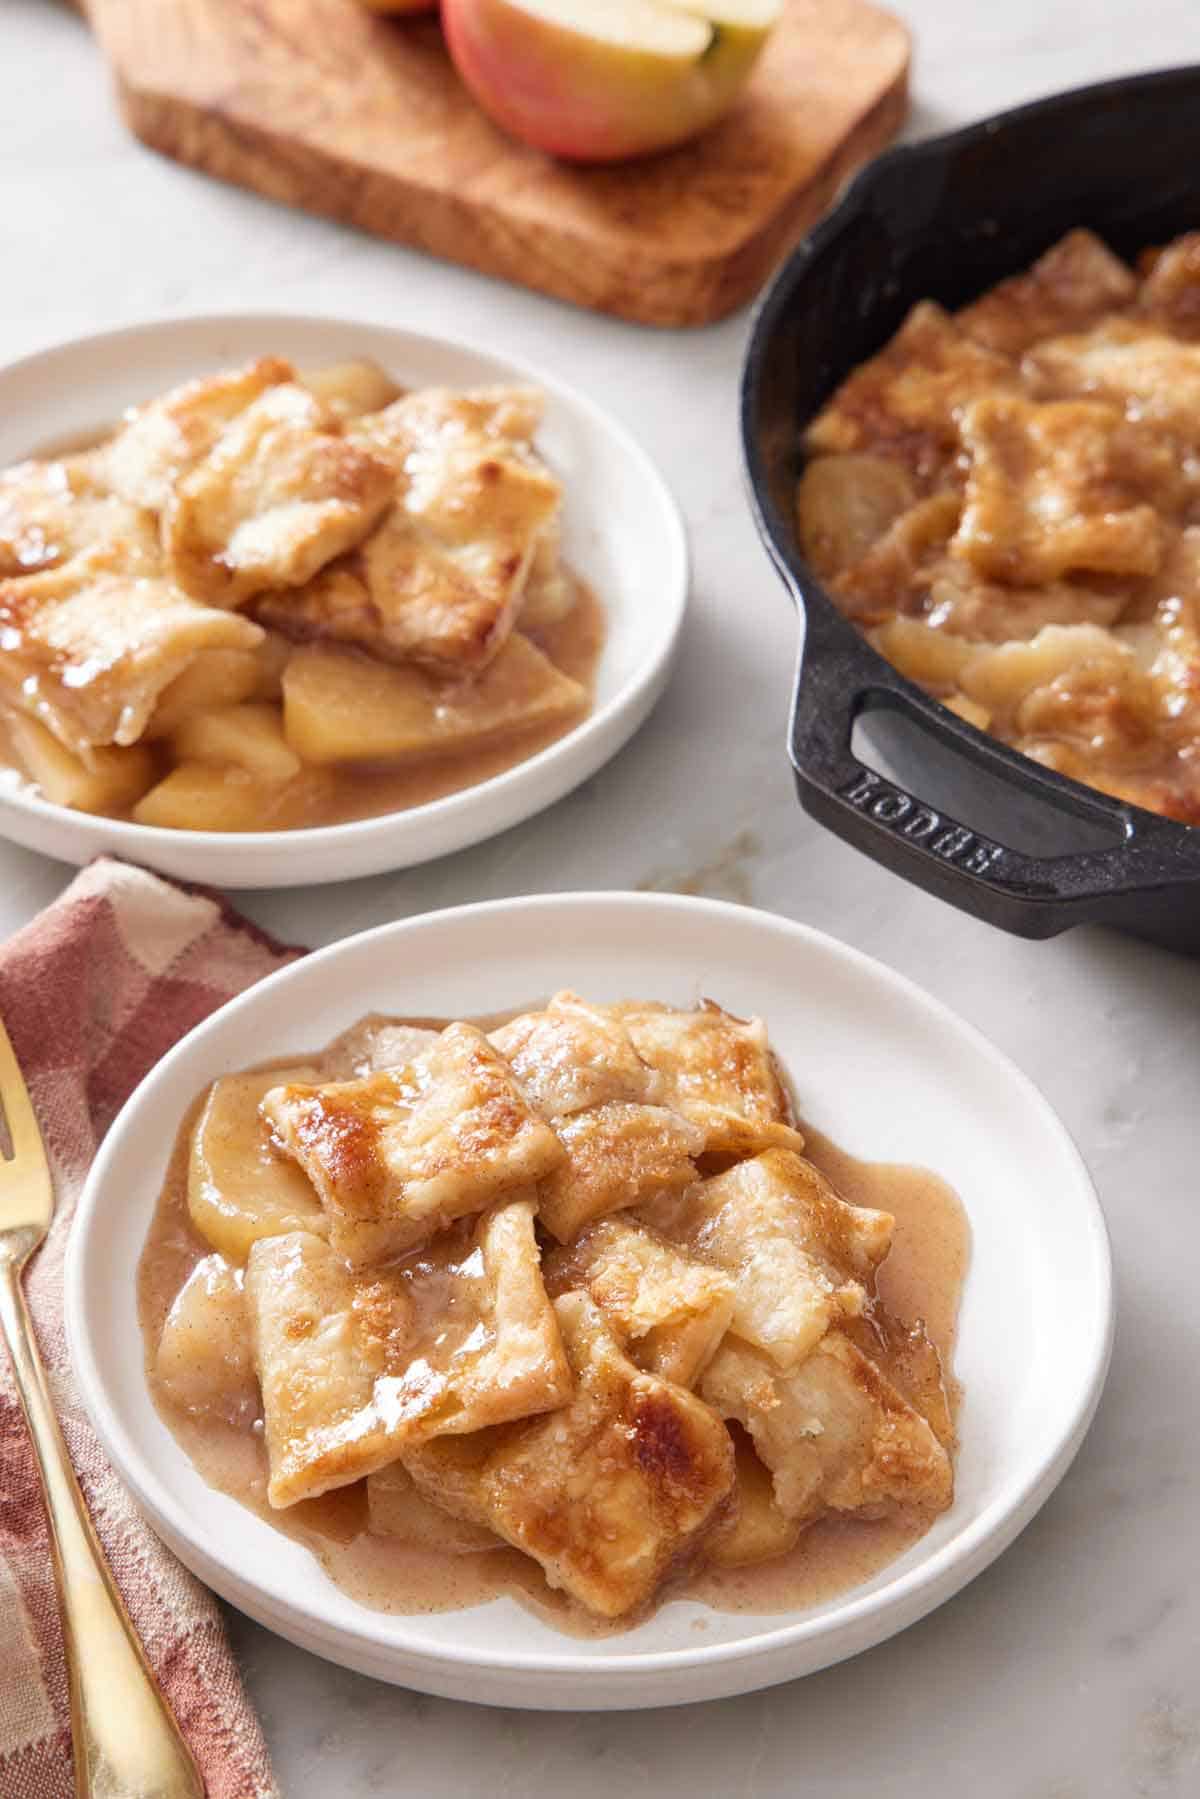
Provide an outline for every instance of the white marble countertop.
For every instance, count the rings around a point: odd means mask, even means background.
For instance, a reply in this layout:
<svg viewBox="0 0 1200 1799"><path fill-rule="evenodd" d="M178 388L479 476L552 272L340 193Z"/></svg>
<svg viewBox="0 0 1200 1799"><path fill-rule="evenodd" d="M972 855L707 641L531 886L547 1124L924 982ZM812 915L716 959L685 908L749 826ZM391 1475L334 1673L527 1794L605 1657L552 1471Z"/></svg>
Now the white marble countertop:
<svg viewBox="0 0 1200 1799"><path fill-rule="evenodd" d="M605 771L537 821L431 867L334 888L243 896L247 911L282 936L317 943L427 908L529 890L671 886L748 901L828 929L910 975L982 1028L1040 1084L1081 1144L1101 1191L1114 1237L1121 1309L1115 1364L1097 1420L1077 1463L1038 1519L990 1572L927 1621L854 1662L774 1691L675 1713L544 1715L479 1709L393 1690L315 1660L235 1615L230 1624L289 1799L363 1799L373 1793L470 1796L558 1792L584 1799L645 1787L668 1799L707 1793L758 1799L804 1792L825 1799L1115 1799L1200 1793L1200 1431L1196 1427L1195 1222L1200 966L1096 931L1040 945L1005 937L913 891L827 835L798 811L782 744L795 632L791 609L758 546L742 495L735 407L746 315L698 335L660 335L568 310L223 188L146 153L123 133L100 61L79 18L47 0L5 0L0 9L0 354L6 359L65 336L155 314L255 307L346 313L469 336L545 366L604 399L657 457L684 505L695 553L694 601L678 673L650 725ZM1200 51L1196 0L1009 0L905 0L918 41L913 132L926 133L1085 79L1193 59ZM0 937L56 895L69 871L9 845L0 846Z"/></svg>

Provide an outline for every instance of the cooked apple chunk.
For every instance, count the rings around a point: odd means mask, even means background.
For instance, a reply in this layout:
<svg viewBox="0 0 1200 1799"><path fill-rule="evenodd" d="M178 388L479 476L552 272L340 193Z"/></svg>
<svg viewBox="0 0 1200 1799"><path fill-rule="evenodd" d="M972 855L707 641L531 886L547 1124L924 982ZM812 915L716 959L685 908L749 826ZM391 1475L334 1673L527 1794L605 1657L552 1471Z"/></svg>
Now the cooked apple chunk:
<svg viewBox="0 0 1200 1799"><path fill-rule="evenodd" d="M34 718L15 712L4 720L5 731L22 769L50 802L88 813L120 814L140 799L156 778L156 765L152 751L141 745L91 749L86 762L66 747Z"/></svg>
<svg viewBox="0 0 1200 1799"><path fill-rule="evenodd" d="M561 521L555 517L544 529L537 542L519 606L517 620L522 629L536 633L559 623L571 612L579 597L579 585L561 560Z"/></svg>
<svg viewBox="0 0 1200 1799"><path fill-rule="evenodd" d="M234 606L268 589L301 586L329 561L362 540L391 501L396 485L390 467L326 428L332 422L314 396L296 384L273 386L236 418L205 458L176 484L163 512L163 545L173 577L186 591L215 604Z"/></svg>
<svg viewBox="0 0 1200 1799"><path fill-rule="evenodd" d="M14 707L35 714L67 748L84 757L94 747L132 744L142 735L161 693L203 651L218 648L254 648L263 634L252 622L199 604L164 580L112 572L104 552L88 553L53 570L0 582L0 697L6 694Z"/></svg>
<svg viewBox="0 0 1200 1799"><path fill-rule="evenodd" d="M539 1214L545 1226L559 1242L568 1243L590 1220L615 1211L640 1205L654 1197L681 1191L696 1178L694 1158L704 1147L703 1133L687 1119L663 1107L616 1101L559 1119L555 1128L566 1157L545 1175L539 1185Z"/></svg>
<svg viewBox="0 0 1200 1799"><path fill-rule="evenodd" d="M330 1215L332 1247L358 1266L409 1250L455 1219L482 1211L503 1194L546 1176L564 1156L552 1128L529 1107L502 1057L473 1026L455 1022L408 1064L354 1081L321 1086L281 1085L266 1094L261 1105L281 1144L309 1175Z"/></svg>
<svg viewBox="0 0 1200 1799"><path fill-rule="evenodd" d="M716 1350L730 1324L734 1302L734 1283L727 1274L687 1256L646 1227L616 1217L602 1219L585 1229L569 1247L552 1251L545 1261L546 1284L554 1296L575 1289L586 1289L633 1361L644 1370L689 1388Z"/></svg>
<svg viewBox="0 0 1200 1799"><path fill-rule="evenodd" d="M329 1224L314 1187L296 1163L277 1149L258 1108L264 1093L284 1080L311 1080L316 1072L307 1064L224 1077L213 1083L192 1134L186 1199L193 1224L208 1243L231 1262L244 1264L253 1243L262 1237L300 1231L326 1235Z"/></svg>
<svg viewBox="0 0 1200 1799"><path fill-rule="evenodd" d="M252 649L203 650L161 694L143 736L153 741L169 736L178 726L196 714L250 700L280 699L282 691L282 673L294 647L275 633L266 632Z"/></svg>
<svg viewBox="0 0 1200 1799"><path fill-rule="evenodd" d="M134 808L133 816L138 823L163 828L224 832L251 832L273 828L290 792L288 784L253 776L242 768L189 761L181 763L146 793Z"/></svg>
<svg viewBox="0 0 1200 1799"><path fill-rule="evenodd" d="M298 649L283 674L285 730L289 742L307 763L327 763L425 758L445 751L466 752L498 739L566 722L586 708L587 694L580 684L558 670L528 639L515 632L492 664L477 679L446 685L414 668L391 667L349 650L315 644Z"/></svg>
<svg viewBox="0 0 1200 1799"><path fill-rule="evenodd" d="M144 732L145 739L154 741L169 737L179 726L196 715L226 705L232 705L256 696L260 686L261 670L255 651L249 649L205 650L162 692Z"/></svg>
<svg viewBox="0 0 1200 1799"><path fill-rule="evenodd" d="M704 1547L704 1561L713 1567L728 1568L752 1565L784 1555L794 1548L804 1528L805 1520L786 1516L776 1500L771 1474L754 1450L748 1434L734 1423L731 1432L735 1447L736 1471L736 1506L730 1517L711 1533Z"/></svg>
<svg viewBox="0 0 1200 1799"><path fill-rule="evenodd" d="M408 1547L449 1554L467 1554L501 1547L500 1539L490 1530L452 1516L423 1495L402 1463L397 1461L368 1476L366 1481L370 1529L374 1534L395 1538Z"/></svg>
<svg viewBox="0 0 1200 1799"><path fill-rule="evenodd" d="M806 555L821 579L830 580L857 564L916 501L916 488L908 472L896 461L859 452L818 456L807 462L796 492L796 523Z"/></svg>
<svg viewBox="0 0 1200 1799"><path fill-rule="evenodd" d="M347 1080L406 1065L435 1044L440 1034L439 1030L409 1024L381 1014L369 1014L333 1041L323 1056L323 1068L334 1080Z"/></svg>
<svg viewBox="0 0 1200 1799"><path fill-rule="evenodd" d="M292 366L280 358L267 357L239 369L193 379L126 415L126 424L101 451L103 474L113 491L142 507L160 511L167 503L176 481L211 450L228 424L269 387L293 380Z"/></svg>
<svg viewBox="0 0 1200 1799"><path fill-rule="evenodd" d="M800 1365L783 1375L764 1355L730 1335L700 1377L700 1395L724 1417L736 1419L750 1433L759 1456L772 1473L775 1500L786 1517L808 1521L827 1511L877 1513L891 1506L943 1511L952 1500L953 1482L950 1458L925 1418L912 1407L874 1364L840 1332L830 1331Z"/></svg>
<svg viewBox="0 0 1200 1799"><path fill-rule="evenodd" d="M268 702L242 702L199 713L184 721L172 734L171 746L178 760L231 764L267 781L286 781L301 771L301 761L284 738L280 708Z"/></svg>
<svg viewBox="0 0 1200 1799"><path fill-rule="evenodd" d="M490 1034L490 1040L508 1060L529 1100L548 1118L556 1119L612 1101L657 1104L662 1092L662 1078L638 1056L627 1030L618 1018L589 1004L571 991L556 993L544 1010L519 1015Z"/></svg>
<svg viewBox="0 0 1200 1799"><path fill-rule="evenodd" d="M812 1164L792 1151L770 1150L688 1189L678 1200L664 1199L643 1208L645 1220L700 1259L724 1269L733 1277L735 1292L732 1330L765 1353L779 1369L796 1367L829 1327L842 1318L862 1315L875 1270L890 1248L894 1221L888 1213L847 1205Z"/></svg>
<svg viewBox="0 0 1200 1799"><path fill-rule="evenodd" d="M551 1586L564 1589L590 1611L616 1619L648 1601L665 1579L695 1553L727 1503L734 1483L733 1449L728 1433L713 1412L684 1389L638 1369L625 1357L597 1307L582 1293L570 1293L557 1300L555 1309L577 1385L572 1402L538 1420L471 1437L443 1438L405 1453L403 1458L421 1490L436 1504L469 1521L489 1528L540 1563Z"/></svg>
<svg viewBox="0 0 1200 1799"><path fill-rule="evenodd" d="M474 1433L562 1405L570 1398L572 1382L557 1323L541 1280L530 1201L515 1201L488 1214L473 1231L463 1226L447 1232L418 1257L366 1274L357 1274L321 1239L305 1232L261 1239L251 1249L246 1275L270 1464L269 1501L278 1508L366 1476L393 1461L403 1446L440 1434Z"/></svg>
<svg viewBox="0 0 1200 1799"><path fill-rule="evenodd" d="M357 419L363 415L377 412L399 397L400 389L379 364L369 359L359 359L300 373L298 379L330 412L343 421Z"/></svg>
<svg viewBox="0 0 1200 1799"><path fill-rule="evenodd" d="M157 1377L174 1402L189 1413L219 1415L233 1424L254 1416L257 1404L250 1327L240 1270L231 1266L220 1254L210 1254L197 1263L170 1308L159 1341L155 1365Z"/></svg>
<svg viewBox="0 0 1200 1799"><path fill-rule="evenodd" d="M706 1150L751 1153L776 1143L802 1149L804 1140L791 1124L787 1099L774 1063L763 1023L756 1018L745 1022L706 1001L699 1010L689 1011L656 1005L624 1004L612 1009L627 1030L639 1056L662 1076L661 1101L703 1129Z"/></svg>

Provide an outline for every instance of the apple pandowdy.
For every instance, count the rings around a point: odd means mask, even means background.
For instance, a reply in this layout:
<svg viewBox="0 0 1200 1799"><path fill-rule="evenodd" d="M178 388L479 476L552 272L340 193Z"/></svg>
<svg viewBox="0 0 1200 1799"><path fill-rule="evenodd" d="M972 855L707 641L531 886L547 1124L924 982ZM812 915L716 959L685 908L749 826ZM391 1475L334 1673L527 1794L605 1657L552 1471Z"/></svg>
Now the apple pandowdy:
<svg viewBox="0 0 1200 1799"><path fill-rule="evenodd" d="M885 350L850 374L806 432L807 463L797 493L797 526L805 553L840 608L891 662L962 716L1050 768L1132 803L1194 825L1200 824L1200 233L1192 233L1128 266L1087 230L1073 231L1027 271L1002 283L954 315L929 301L917 305Z"/></svg>
<svg viewBox="0 0 1200 1799"><path fill-rule="evenodd" d="M897 1223L886 1210L847 1202L809 1159L761 1020L742 1021L708 1002L691 1011L643 1002L600 1007L566 991L497 1027L452 1022L438 1029L372 1017L307 1062L218 1079L184 1130L178 1216L167 1210L142 1259L161 1284L156 1306L143 1303L150 1384L169 1424L182 1435L223 1427L251 1446L268 1515L285 1520L338 1495L342 1531L439 1559L516 1550L582 1617L627 1621L688 1570L741 1568L788 1553L819 1520L905 1519L917 1531L952 1502L954 1428L941 1359L921 1323L900 1323L876 1291Z"/></svg>
<svg viewBox="0 0 1200 1799"><path fill-rule="evenodd" d="M281 358L265 357L249 366L193 380L128 413L115 434L83 451L22 463L0 473L0 755L55 803L159 826L208 830L288 829L388 811L466 787L529 755L577 723L586 710L602 629L598 607L559 558L563 488L533 446L543 407L538 391L522 388L400 390L378 366L360 361L303 375Z"/></svg>

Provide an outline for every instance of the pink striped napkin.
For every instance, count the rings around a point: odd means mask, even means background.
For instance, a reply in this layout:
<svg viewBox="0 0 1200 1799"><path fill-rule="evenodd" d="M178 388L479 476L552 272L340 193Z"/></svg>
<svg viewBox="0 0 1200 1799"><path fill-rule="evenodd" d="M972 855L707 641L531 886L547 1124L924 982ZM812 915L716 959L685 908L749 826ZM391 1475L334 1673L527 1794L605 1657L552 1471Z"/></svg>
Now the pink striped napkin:
<svg viewBox="0 0 1200 1799"><path fill-rule="evenodd" d="M45 913L0 948L0 1007L41 1123L56 1188L56 1212L49 1238L27 1272L26 1290L74 1465L130 1612L205 1777L209 1799L279 1799L259 1723L248 1702L214 1598L186 1572L144 1523L112 1472L81 1410L68 1364L63 1321L63 1260L77 1195L100 1140L134 1086L181 1035L232 996L303 952L273 942L216 897L182 888L132 866L104 859L84 870ZM37 1475L7 1363L0 1351L0 1791L6 1799L71 1799L74 1792L62 1643Z"/></svg>

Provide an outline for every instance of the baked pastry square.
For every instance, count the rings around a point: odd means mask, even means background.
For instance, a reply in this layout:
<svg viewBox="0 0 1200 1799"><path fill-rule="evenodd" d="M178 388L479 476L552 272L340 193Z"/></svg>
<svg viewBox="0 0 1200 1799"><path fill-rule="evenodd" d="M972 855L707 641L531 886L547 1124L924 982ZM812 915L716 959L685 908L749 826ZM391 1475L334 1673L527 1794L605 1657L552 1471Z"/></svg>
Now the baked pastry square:
<svg viewBox="0 0 1200 1799"><path fill-rule="evenodd" d="M577 1385L571 1404L530 1423L420 1446L402 1457L420 1488L433 1502L461 1518L487 1527L539 1562L551 1586L563 1589L590 1611L604 1618L618 1618L648 1601L671 1572L692 1557L723 1513L734 1483L733 1449L728 1433L714 1412L683 1389L634 1367L622 1352L597 1307L581 1292L559 1298L554 1305Z"/></svg>
<svg viewBox="0 0 1200 1799"><path fill-rule="evenodd" d="M490 1040L509 1062L529 1100L548 1118L557 1119L612 1101L657 1104L663 1089L662 1077L640 1058L622 1021L610 1012L592 1006L568 989L554 995L544 1010L522 1014L490 1033Z"/></svg>
<svg viewBox="0 0 1200 1799"><path fill-rule="evenodd" d="M895 1220L888 1213L846 1204L812 1163L790 1150L769 1150L691 1188L676 1200L665 1199L643 1209L644 1220L692 1255L731 1274L735 1291L731 1330L757 1348L780 1370L794 1369L835 1322L864 1312L875 1271L890 1249Z"/></svg>
<svg viewBox="0 0 1200 1799"><path fill-rule="evenodd" d="M194 379L127 413L125 424L99 452L104 481L116 493L137 506L159 511L165 507L177 482L211 450L227 426L268 388L294 380L292 365L280 358L266 357L237 369Z"/></svg>
<svg viewBox="0 0 1200 1799"><path fill-rule="evenodd" d="M215 442L208 454L173 486L163 514L163 542L173 576L185 590L216 605L236 606L268 589L303 586L327 563L362 540L394 498L395 479L389 466L328 428L333 421L313 395L293 382L272 386L239 414Z"/></svg>
<svg viewBox="0 0 1200 1799"><path fill-rule="evenodd" d="M741 1020L706 1001L695 1012L633 1002L611 1008L628 1033L639 1056L662 1077L661 1102L701 1128L706 1150L747 1154L776 1143L800 1149L804 1141L791 1122L789 1105L761 1019Z"/></svg>
<svg viewBox="0 0 1200 1799"><path fill-rule="evenodd" d="M864 450L902 462L922 492L951 476L958 451L958 420L964 407L984 393L1017 386L1017 371L1012 362L976 341L940 305L927 301L917 304L887 347L851 374L806 431L805 448L813 455Z"/></svg>
<svg viewBox="0 0 1200 1799"><path fill-rule="evenodd" d="M1148 438L1113 406L1086 400L1033 404L1016 396L997 395L974 402L962 415L962 438L970 462L963 515L951 549L981 575L1012 583L1052 581L1074 570L1133 576L1152 576L1162 560L1166 538L1157 511L1145 498L1162 482L1175 480L1171 447Z"/></svg>
<svg viewBox="0 0 1200 1799"><path fill-rule="evenodd" d="M221 648L252 648L262 640L262 630L250 621L199 604L167 581L112 571L104 552L87 552L58 567L0 583L0 698L40 719L62 744L85 759L93 747L133 744L143 732L164 689L204 651Z"/></svg>
<svg viewBox="0 0 1200 1799"><path fill-rule="evenodd" d="M472 1433L562 1405L570 1399L573 1385L556 1321L541 1280L531 1202L517 1200L488 1213L473 1231L462 1228L445 1233L428 1251L398 1266L358 1276L321 1238L300 1232L258 1240L250 1250L245 1281L252 1319L270 1468L269 1501L278 1508L358 1479L394 1461L402 1445L444 1433Z"/></svg>
<svg viewBox="0 0 1200 1799"><path fill-rule="evenodd" d="M736 1288L730 1275L689 1256L645 1226L622 1218L605 1218L588 1227L568 1247L552 1251L543 1264L548 1291L555 1296L577 1288L588 1292L632 1360L642 1369L689 1388L715 1352L731 1322Z"/></svg>
<svg viewBox="0 0 1200 1799"><path fill-rule="evenodd" d="M1180 341L1149 323L1120 317L1108 320L1086 334L1057 338L1029 350L1022 365L1029 378L1049 394L1107 401L1135 413L1139 419L1170 428L1184 445L1200 443L1200 344Z"/></svg>
<svg viewBox="0 0 1200 1799"><path fill-rule="evenodd" d="M527 436L539 416L523 389L491 396L431 389L407 397L357 423L351 439L390 464L396 476L395 503L357 554L295 594L273 595L259 604L259 614L293 637L323 637L358 645L383 660L416 661L443 675L465 675L483 668L501 649L511 630L539 544L557 517L562 488L532 451Z"/></svg>
<svg viewBox="0 0 1200 1799"><path fill-rule="evenodd" d="M330 1241L336 1252L359 1266L408 1251L454 1220L483 1210L505 1193L538 1180L560 1162L564 1153L553 1130L527 1103L505 1061L478 1030L456 1022L410 1062L357 1080L320 1086L284 1085L265 1094L261 1108L282 1146L308 1174L330 1216Z"/></svg>
<svg viewBox="0 0 1200 1799"><path fill-rule="evenodd" d="M830 1331L799 1366L783 1374L763 1354L730 1335L700 1378L700 1393L723 1417L735 1419L749 1431L758 1455L772 1473L775 1502L786 1518L812 1521L826 1511L879 1515L893 1508L946 1509L954 1496L951 1458L924 1417L909 1404L878 1367L840 1332Z"/></svg>
<svg viewBox="0 0 1200 1799"><path fill-rule="evenodd" d="M1106 315L1131 307L1139 291L1135 274L1094 233L1082 228L1073 230L1055 244L1024 273L1003 281L955 315L957 324L979 343L1006 356L1019 357L1029 346L1045 338L1087 329Z"/></svg>
<svg viewBox="0 0 1200 1799"><path fill-rule="evenodd" d="M688 1119L665 1107L615 1101L556 1120L556 1131L565 1156L539 1183L538 1204L542 1223L560 1243L570 1242L587 1222L608 1213L641 1205L656 1197L680 1192L697 1178L694 1158L704 1150L704 1132Z"/></svg>
<svg viewBox="0 0 1200 1799"><path fill-rule="evenodd" d="M477 445L480 440L518 444L528 450L544 416L544 395L538 388L499 384L467 389L429 386L412 392L356 421L355 438L402 470L416 447Z"/></svg>
<svg viewBox="0 0 1200 1799"><path fill-rule="evenodd" d="M1145 276L1139 300L1139 311L1149 315L1175 337L1193 341L1200 340L1200 231L1183 235L1164 248L1149 253L1138 262Z"/></svg>
<svg viewBox="0 0 1200 1799"><path fill-rule="evenodd" d="M156 575L162 570L157 521L151 513L109 492L98 479L96 457L83 455L54 461L27 461L0 472L0 579L20 577L62 565L83 552L103 548L110 567L139 575Z"/></svg>

